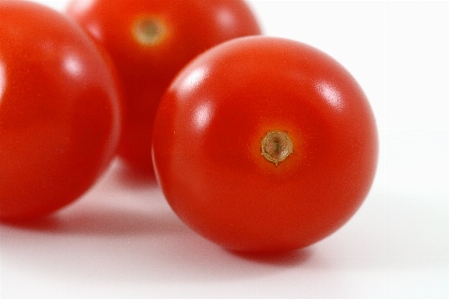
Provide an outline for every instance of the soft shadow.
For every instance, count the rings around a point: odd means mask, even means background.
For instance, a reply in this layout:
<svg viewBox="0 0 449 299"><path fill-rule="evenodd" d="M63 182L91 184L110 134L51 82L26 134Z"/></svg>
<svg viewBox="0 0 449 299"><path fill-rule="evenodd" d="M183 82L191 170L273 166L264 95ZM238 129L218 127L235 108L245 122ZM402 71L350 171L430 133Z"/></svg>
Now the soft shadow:
<svg viewBox="0 0 449 299"><path fill-rule="evenodd" d="M295 267L304 263L310 260L313 252L310 248L303 248L305 249L294 250L285 252L265 253L246 253L230 251L230 253L242 259L256 263L265 264L281 267Z"/></svg>
<svg viewBox="0 0 449 299"><path fill-rule="evenodd" d="M127 188L156 187L158 186L156 178L154 172L148 173L142 172L135 169L131 167L123 161L119 159L117 159L111 174L122 186Z"/></svg>
<svg viewBox="0 0 449 299"><path fill-rule="evenodd" d="M1 226L19 229L25 230L36 231L48 231L53 230L55 226L57 221L53 215L42 218L23 221L2 221Z"/></svg>
<svg viewBox="0 0 449 299"><path fill-rule="evenodd" d="M159 281L164 283L233 281L271 275L305 264L311 257L311 251L307 249L274 254L249 254L228 251L201 237L186 227L169 211L161 211L147 212L136 209L123 209L90 204L37 221L19 224L15 224L13 228L2 232L3 250L4 256L14 260L15 267L29 271L43 272L51 276L55 273L60 277L82 282L113 283L146 283L150 281Z"/></svg>
<svg viewBox="0 0 449 299"><path fill-rule="evenodd" d="M84 206L69 211L60 213L41 219L32 221L15 223L3 223L3 225L23 230L33 231L41 233L54 234L66 234L90 236L124 236L149 235L174 234L185 230L183 224L169 211L160 211L156 212L146 211L141 211L133 209L123 209L105 206Z"/></svg>

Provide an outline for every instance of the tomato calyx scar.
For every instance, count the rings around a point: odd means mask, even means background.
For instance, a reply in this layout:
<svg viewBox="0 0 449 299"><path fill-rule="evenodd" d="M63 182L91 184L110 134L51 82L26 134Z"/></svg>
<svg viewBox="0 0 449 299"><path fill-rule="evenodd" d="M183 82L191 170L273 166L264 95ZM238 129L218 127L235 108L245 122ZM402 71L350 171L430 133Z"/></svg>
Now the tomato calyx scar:
<svg viewBox="0 0 449 299"><path fill-rule="evenodd" d="M293 152L293 143L290 138L287 132L277 131L269 131L262 140L261 144L261 148L262 154L266 160L276 165L278 167L280 163L285 161Z"/></svg>
<svg viewBox="0 0 449 299"><path fill-rule="evenodd" d="M167 30L165 25L163 21L156 17L152 16L145 17L141 17L135 21L132 30L133 30L133 34L136 39L140 44L148 46L152 46L157 44L161 42L165 36Z"/></svg>

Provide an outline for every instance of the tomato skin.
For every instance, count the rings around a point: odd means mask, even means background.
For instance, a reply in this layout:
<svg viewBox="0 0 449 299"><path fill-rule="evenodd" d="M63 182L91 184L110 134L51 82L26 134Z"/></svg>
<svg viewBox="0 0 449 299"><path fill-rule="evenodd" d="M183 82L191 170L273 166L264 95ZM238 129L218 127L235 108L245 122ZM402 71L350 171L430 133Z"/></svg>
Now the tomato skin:
<svg viewBox="0 0 449 299"><path fill-rule="evenodd" d="M124 92L127 115L124 125L123 137L119 152L120 156L136 169L146 174L153 174L151 155L151 137L154 118L159 101L175 74L189 61L197 55L209 48L224 41L241 36L260 34L260 29L251 11L242 0L152 0L96 0L92 1L72 0L67 9L67 13L79 23L101 44L108 50L118 69ZM163 29L153 28L156 32L160 30L160 37L147 44L141 41L136 33L139 24L144 24L145 20L158 24Z"/></svg>
<svg viewBox="0 0 449 299"><path fill-rule="evenodd" d="M163 97L156 118L153 139L153 157L157 177L166 198L175 212L185 223L205 237L230 250L257 252L291 250L308 246L331 234L345 223L358 209L369 192L376 170L378 150L377 130L374 117L366 96L354 78L335 60L318 50L307 45L285 39L266 37L247 37L224 43L201 55L180 72ZM293 145L293 153L277 165L267 160L261 153L261 141L267 133L274 131L287 133Z"/></svg>
<svg viewBox="0 0 449 299"><path fill-rule="evenodd" d="M10 222L30 220L48 215L74 201L91 187L108 165L115 154L120 137L121 117L118 89L114 79L112 65L107 63L104 56L87 34L76 24L61 14L41 5L24 1L1 1L0 6L0 18L2 25L0 29L0 220Z"/></svg>

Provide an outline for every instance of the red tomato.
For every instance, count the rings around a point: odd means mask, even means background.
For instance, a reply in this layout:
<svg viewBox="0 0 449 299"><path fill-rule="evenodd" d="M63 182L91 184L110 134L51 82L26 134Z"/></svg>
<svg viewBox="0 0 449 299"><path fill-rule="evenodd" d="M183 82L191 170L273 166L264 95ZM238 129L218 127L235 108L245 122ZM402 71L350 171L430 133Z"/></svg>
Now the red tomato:
<svg viewBox="0 0 449 299"><path fill-rule="evenodd" d="M0 106L0 220L5 221L27 220L33 218L44 216L72 202L87 190L96 180L115 154L120 132L120 111L118 94L110 66L89 37L81 28L61 14L43 6L24 1L1 1L0 6Z"/></svg>
<svg viewBox="0 0 449 299"><path fill-rule="evenodd" d="M377 131L372 111L365 95L353 77L335 60L313 47L290 40L266 37L247 37L224 43L198 57L181 72L170 86L162 100L156 118L153 139L153 155L157 178L171 207L186 224L207 238L231 250L244 251L278 251L302 248L323 239L343 225L357 210L369 191L376 169L378 148Z"/></svg>
<svg viewBox="0 0 449 299"><path fill-rule="evenodd" d="M120 155L135 169L147 174L153 174L151 158L151 136L155 112L160 99L174 76L186 63L205 50L221 42L240 36L259 34L260 30L255 19L247 5L241 0L94 0L90 1L72 0L67 9L68 13L108 50L117 66L124 90L127 115L124 126L123 137L119 151Z"/></svg>

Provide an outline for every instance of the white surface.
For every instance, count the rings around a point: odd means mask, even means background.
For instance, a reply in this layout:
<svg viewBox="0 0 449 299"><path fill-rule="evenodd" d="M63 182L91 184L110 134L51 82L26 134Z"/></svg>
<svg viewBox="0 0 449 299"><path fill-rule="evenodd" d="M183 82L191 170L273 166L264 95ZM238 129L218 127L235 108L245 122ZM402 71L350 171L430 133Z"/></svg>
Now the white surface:
<svg viewBox="0 0 449 299"><path fill-rule="evenodd" d="M304 250L279 256L251 257L232 254L203 239L184 226L170 210L157 187L149 187L128 178L129 172L116 162L106 176L78 202L60 212L52 219L32 227L18 227L0 226L1 298L206 298L449 298L449 6L449 2L347 2L249 1L263 25L266 34L291 38L316 46L334 57L349 69L367 93L378 121L381 148L378 173L371 193L355 217L334 235ZM65 1L41 1L59 9L65 6Z"/></svg>

